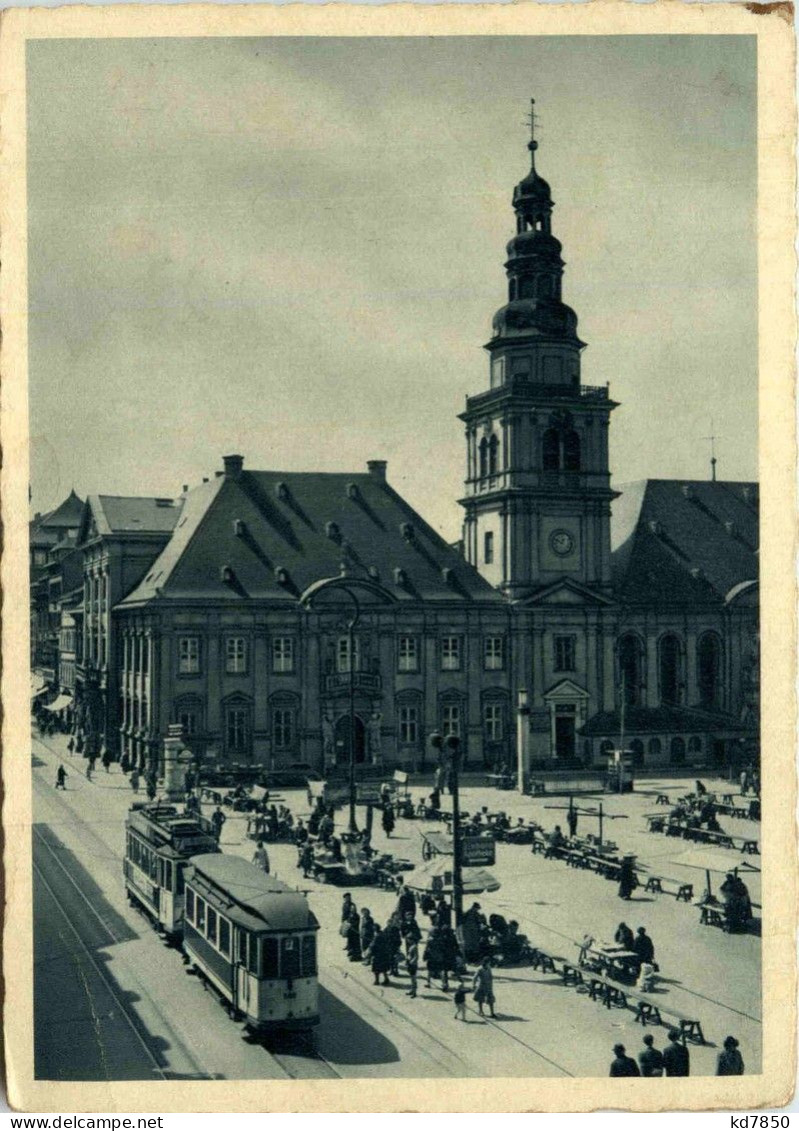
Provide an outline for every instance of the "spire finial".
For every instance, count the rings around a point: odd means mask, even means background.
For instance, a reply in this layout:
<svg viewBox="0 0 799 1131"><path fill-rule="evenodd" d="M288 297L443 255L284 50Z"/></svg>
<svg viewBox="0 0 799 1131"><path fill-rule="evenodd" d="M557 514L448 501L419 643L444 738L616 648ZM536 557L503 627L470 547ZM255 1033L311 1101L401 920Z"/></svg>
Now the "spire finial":
<svg viewBox="0 0 799 1131"><path fill-rule="evenodd" d="M711 430L711 435L702 438L710 442L711 452L711 457L710 461L711 465L711 481L716 482L716 472L717 458L715 452L715 442L717 438L714 433L714 422L712 417L710 422Z"/></svg>
<svg viewBox="0 0 799 1131"><path fill-rule="evenodd" d="M528 144L528 148L533 155L537 148L538 144L535 138L535 130L536 116L534 108L535 106L535 99L531 98L530 103L531 107L529 115L530 135L530 140Z"/></svg>

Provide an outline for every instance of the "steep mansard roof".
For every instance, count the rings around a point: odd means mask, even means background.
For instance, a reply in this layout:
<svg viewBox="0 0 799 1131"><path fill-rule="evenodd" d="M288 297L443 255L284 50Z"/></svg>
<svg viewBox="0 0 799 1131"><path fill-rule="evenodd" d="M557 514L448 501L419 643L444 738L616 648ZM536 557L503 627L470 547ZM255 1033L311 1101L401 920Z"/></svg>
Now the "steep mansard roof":
<svg viewBox="0 0 799 1131"><path fill-rule="evenodd" d="M243 470L238 477L224 475L187 493L173 536L138 587L122 603L121 608L157 599L226 601L250 598L293 603L308 586L324 577L337 576L344 561L354 576L372 576L399 601L438 601L457 603L467 599L502 605L505 600L380 477L370 473L301 473Z"/></svg>
<svg viewBox="0 0 799 1131"><path fill-rule="evenodd" d="M153 497L98 495L89 495L87 500L78 541L83 542L96 535L107 536L118 534L168 534L173 530L181 512L181 500Z"/></svg>
<svg viewBox="0 0 799 1131"><path fill-rule="evenodd" d="M724 602L738 585L758 578L758 487L756 483L667 480L653 480L629 486L630 507L618 506L619 520L631 531L612 555L615 597L625 604L705 605L715 601Z"/></svg>

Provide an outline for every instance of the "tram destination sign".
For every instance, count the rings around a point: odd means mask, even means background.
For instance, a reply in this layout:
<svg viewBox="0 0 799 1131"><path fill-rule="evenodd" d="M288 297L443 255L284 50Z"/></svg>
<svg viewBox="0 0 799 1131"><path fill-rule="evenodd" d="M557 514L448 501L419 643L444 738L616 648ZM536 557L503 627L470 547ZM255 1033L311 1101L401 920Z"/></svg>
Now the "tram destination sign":
<svg viewBox="0 0 799 1131"><path fill-rule="evenodd" d="M462 836L461 841L461 858L463 866L472 867L494 865L496 855L494 838L490 836Z"/></svg>

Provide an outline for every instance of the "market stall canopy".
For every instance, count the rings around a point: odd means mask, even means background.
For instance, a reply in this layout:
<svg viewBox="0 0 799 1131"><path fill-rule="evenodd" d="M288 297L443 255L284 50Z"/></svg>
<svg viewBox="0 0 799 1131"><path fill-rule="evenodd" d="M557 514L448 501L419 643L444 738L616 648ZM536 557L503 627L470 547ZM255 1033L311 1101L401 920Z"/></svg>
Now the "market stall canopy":
<svg viewBox="0 0 799 1131"><path fill-rule="evenodd" d="M250 791L250 798L255 801L258 802L262 801L267 795L267 790L263 787L257 785L253 785Z"/></svg>
<svg viewBox="0 0 799 1131"><path fill-rule="evenodd" d="M69 695L61 694L51 703L44 705L44 709L51 712L57 712L72 704L72 699Z"/></svg>
<svg viewBox="0 0 799 1131"><path fill-rule="evenodd" d="M422 866L406 877L405 884L408 888L419 891L441 891L451 895L453 888L451 857L439 857ZM498 880L485 868L467 868L462 868L462 889L464 894L474 894L497 891L501 886Z"/></svg>
<svg viewBox="0 0 799 1131"><path fill-rule="evenodd" d="M741 871L753 873L758 873L762 870L748 859L738 858L732 853L726 854L720 851L697 849L685 852L669 862L677 866L697 869L705 871L707 890L712 895L711 872L724 874Z"/></svg>

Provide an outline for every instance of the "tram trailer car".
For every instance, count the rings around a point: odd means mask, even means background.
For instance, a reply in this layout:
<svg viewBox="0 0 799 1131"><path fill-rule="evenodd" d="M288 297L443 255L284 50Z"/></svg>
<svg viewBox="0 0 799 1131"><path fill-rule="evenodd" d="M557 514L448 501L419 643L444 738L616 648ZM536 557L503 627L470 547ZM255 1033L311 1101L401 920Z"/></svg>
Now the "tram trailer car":
<svg viewBox="0 0 799 1131"><path fill-rule="evenodd" d="M320 927L304 895L240 857L223 854L195 855L185 873L184 953L200 976L213 986L227 1004L232 1017L243 1018L248 1029L260 1033L290 1030L308 1030L319 1022L316 933Z"/></svg>
<svg viewBox="0 0 799 1131"><path fill-rule="evenodd" d="M183 932L184 902L184 871L189 860L194 854L219 852L215 838L193 817L180 815L174 806L161 803L137 803L130 808L126 821L126 848L124 864L125 887L129 900L142 908L171 941L179 941Z"/></svg>

